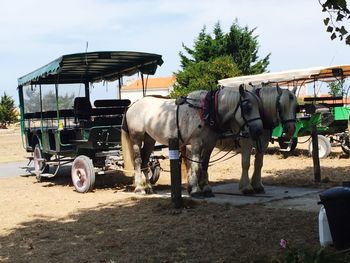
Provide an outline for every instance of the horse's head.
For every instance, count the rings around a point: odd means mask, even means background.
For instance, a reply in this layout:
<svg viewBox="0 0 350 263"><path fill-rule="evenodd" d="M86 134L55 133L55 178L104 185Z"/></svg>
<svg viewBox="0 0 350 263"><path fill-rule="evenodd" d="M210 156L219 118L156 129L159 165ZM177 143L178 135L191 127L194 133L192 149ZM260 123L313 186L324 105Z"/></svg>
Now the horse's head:
<svg viewBox="0 0 350 263"><path fill-rule="evenodd" d="M297 99L295 95L296 89L294 88L292 92L288 89L281 89L281 88L277 86L278 95L277 102L277 111L279 120L282 125L283 129L283 131L288 138L292 138L293 135L295 131L296 114L297 104Z"/></svg>
<svg viewBox="0 0 350 263"><path fill-rule="evenodd" d="M245 90L243 85L239 86L240 99L239 104L240 112L240 116L237 116L237 111L235 116L243 129L248 129L251 139L257 140L262 133L263 129L263 124L261 119L259 110L261 101L254 93L249 91Z"/></svg>

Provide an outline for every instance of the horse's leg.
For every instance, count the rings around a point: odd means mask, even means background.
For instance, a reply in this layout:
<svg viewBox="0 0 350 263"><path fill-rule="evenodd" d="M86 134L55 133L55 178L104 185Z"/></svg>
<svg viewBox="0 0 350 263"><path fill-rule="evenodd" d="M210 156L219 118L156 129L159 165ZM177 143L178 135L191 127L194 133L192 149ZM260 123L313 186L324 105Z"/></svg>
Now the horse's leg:
<svg viewBox="0 0 350 263"><path fill-rule="evenodd" d="M244 194L254 194L254 191L250 183L249 177L250 157L251 152L252 148L252 144L250 140L251 139L247 139L243 138L240 140L241 150L241 155L242 173L241 178L239 184L239 190Z"/></svg>
<svg viewBox="0 0 350 263"><path fill-rule="evenodd" d="M192 143L190 159L191 164L190 165L190 169L188 177L188 190L189 194L193 197L201 197L203 196L201 190L199 186L199 179L201 167L200 161L201 153L201 147L198 145L193 145ZM188 158L188 154L186 157Z"/></svg>
<svg viewBox="0 0 350 263"><path fill-rule="evenodd" d="M214 195L211 188L209 184L208 173L208 168L209 164L210 156L215 146L215 144L214 142L211 146L208 141L206 145L202 152L202 166L201 173L199 179L199 184L203 192L203 195L206 197L214 197Z"/></svg>
<svg viewBox="0 0 350 263"><path fill-rule="evenodd" d="M141 172L141 165L142 161L141 154L141 148L142 140L133 138L132 137L131 142L133 148L134 156L134 180L135 188L134 192L139 193L146 194L145 187L145 180Z"/></svg>
<svg viewBox="0 0 350 263"><path fill-rule="evenodd" d="M149 160L150 156L154 150L155 140L152 138L147 134L145 134L143 145L141 152L142 163L141 164L141 172L144 176L144 181L142 182L145 187L144 190L145 188L146 193L152 193L152 187L149 181L149 173L151 173L151 171L149 167Z"/></svg>
<svg viewBox="0 0 350 263"><path fill-rule="evenodd" d="M256 193L265 193L264 186L262 183L261 176L261 170L263 165L263 161L264 155L268 146L269 141L270 137L270 130L268 133L265 129L263 133L263 134L260 138L262 146L262 148L261 152L256 151L254 165L254 171L252 177L251 183L253 188Z"/></svg>

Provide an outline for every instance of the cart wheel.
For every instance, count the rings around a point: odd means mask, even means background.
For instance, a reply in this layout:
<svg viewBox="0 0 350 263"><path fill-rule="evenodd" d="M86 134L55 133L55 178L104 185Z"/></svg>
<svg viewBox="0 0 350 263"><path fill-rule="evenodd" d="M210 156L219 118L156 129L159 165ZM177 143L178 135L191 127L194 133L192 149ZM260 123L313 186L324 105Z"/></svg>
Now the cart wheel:
<svg viewBox="0 0 350 263"><path fill-rule="evenodd" d="M350 155L350 139L347 132L345 132L341 138L341 147L344 153Z"/></svg>
<svg viewBox="0 0 350 263"><path fill-rule="evenodd" d="M292 138L291 142L289 143L285 140L281 138L278 138L278 142L281 149L285 149L290 152L292 152L296 147L298 142L298 138Z"/></svg>
<svg viewBox="0 0 350 263"><path fill-rule="evenodd" d="M73 184L77 192L81 193L85 193L93 189L93 188L95 181L95 173L93 164L90 158L86 156L82 155L81 155L76 158L75 159L72 165L71 175Z"/></svg>
<svg viewBox="0 0 350 263"><path fill-rule="evenodd" d="M327 137L326 137L322 135L318 135L318 140L319 154L319 158L322 159L328 157L331 151L331 144ZM310 140L308 148L309 150L310 155L312 155L312 140Z"/></svg>
<svg viewBox="0 0 350 263"><path fill-rule="evenodd" d="M161 172L160 164L158 160L154 160L156 161L151 161L150 163L151 173L150 173L151 175L149 176L149 180L151 184L155 184L158 180L160 176L160 170Z"/></svg>
<svg viewBox="0 0 350 263"><path fill-rule="evenodd" d="M33 153L34 172L35 173L37 181L40 182L41 180L41 174L44 173L48 173L49 171L49 165L46 164L46 159L44 158L41 150L39 144L36 144Z"/></svg>

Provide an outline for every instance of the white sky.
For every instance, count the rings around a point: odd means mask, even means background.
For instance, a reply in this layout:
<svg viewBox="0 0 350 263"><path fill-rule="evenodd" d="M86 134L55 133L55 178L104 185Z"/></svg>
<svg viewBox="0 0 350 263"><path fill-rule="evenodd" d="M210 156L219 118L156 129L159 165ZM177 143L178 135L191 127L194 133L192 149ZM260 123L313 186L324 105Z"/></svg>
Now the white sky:
<svg viewBox="0 0 350 263"><path fill-rule="evenodd" d="M181 42L191 47L194 41L204 24L210 33L216 22L220 21L223 30L227 32L230 26L237 17L240 26L257 27L256 32L260 46L260 58L271 52L269 72L299 68L340 64L350 64L350 47L337 40L331 41L323 23L324 15L317 0L296 0L292 1L270 0L172 0L67 0L53 1L35 0L27 1L15 0L0 0L0 96L5 92L17 99L17 78L26 74L64 54L84 52L87 40L89 44L88 51L111 50L126 50L158 53L163 55L164 63L155 76L167 76L179 70L179 53L182 49Z"/></svg>

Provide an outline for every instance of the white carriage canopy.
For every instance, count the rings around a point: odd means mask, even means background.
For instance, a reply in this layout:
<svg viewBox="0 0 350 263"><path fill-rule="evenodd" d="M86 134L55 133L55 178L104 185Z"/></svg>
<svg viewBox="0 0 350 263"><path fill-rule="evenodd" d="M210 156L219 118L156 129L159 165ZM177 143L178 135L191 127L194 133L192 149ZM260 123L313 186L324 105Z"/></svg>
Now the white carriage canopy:
<svg viewBox="0 0 350 263"><path fill-rule="evenodd" d="M272 84L277 84L280 86L299 86L316 81L323 81L327 82L341 79L350 76L350 65L333 65L335 66L322 67L318 67L285 71L259 74L229 78L219 80L219 84L223 86L232 87L236 87L242 84L249 85L258 85L271 83Z"/></svg>

